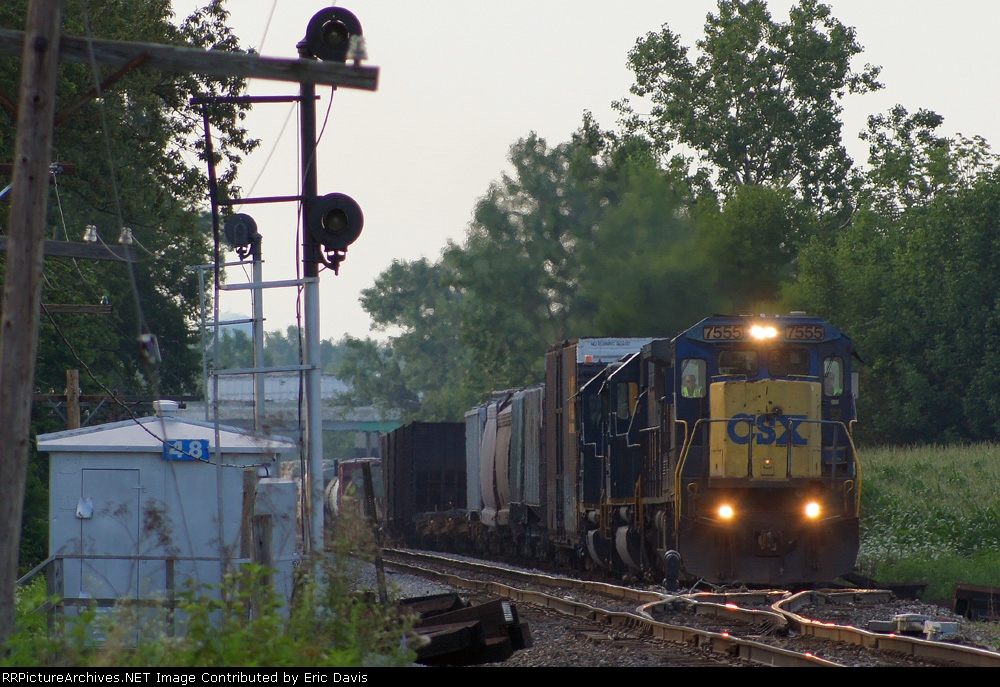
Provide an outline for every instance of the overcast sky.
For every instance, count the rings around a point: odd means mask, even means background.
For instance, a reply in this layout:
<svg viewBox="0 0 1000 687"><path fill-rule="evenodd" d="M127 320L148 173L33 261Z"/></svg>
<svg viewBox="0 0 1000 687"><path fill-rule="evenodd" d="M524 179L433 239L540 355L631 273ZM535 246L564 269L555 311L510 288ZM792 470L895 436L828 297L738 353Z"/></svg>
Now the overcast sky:
<svg viewBox="0 0 1000 687"><path fill-rule="evenodd" d="M624 60L638 37L667 23L689 47L701 36L706 14L717 6L713 0L616 0L506 0L502 2L355 0L343 4L361 20L372 66L381 68L377 92L339 90L334 100L319 154L319 193L344 192L358 200L365 214L365 232L349 251L338 278L328 271L321 275L321 330L323 339L369 335L370 320L358 303L359 294L394 260L437 259L449 239L461 243L475 202L505 169L509 145L533 131L553 145L568 139L589 109L605 129L616 125L610 103L627 95L632 79ZM865 147L857 138L868 116L900 103L912 111L924 106L944 115L946 134L982 135L991 142L999 141L996 32L1000 22L1000 3L989 0L830 0L835 17L855 29L865 50L855 67L868 62L882 66L883 92L846 98L844 139L856 162L866 159ZM261 138L261 148L243 164L239 180L247 197L297 194L297 117L288 105L258 105L246 122L252 136ZM311 16L331 2L320 0L229 0L231 25L243 44L271 57L292 57ZM243 207L256 219L264 237L265 280L295 277L296 208L293 204ZM266 330L282 329L295 322L295 295L290 289L267 291L264 301ZM295 94L296 85L256 80L250 82L251 95ZM223 310L250 313L249 302L224 294ZM769 1L772 16L785 21L791 1ZM323 86L317 112L321 124L328 107L330 91ZM202 2L174 0L178 19ZM230 283L247 280L241 269L229 269Z"/></svg>

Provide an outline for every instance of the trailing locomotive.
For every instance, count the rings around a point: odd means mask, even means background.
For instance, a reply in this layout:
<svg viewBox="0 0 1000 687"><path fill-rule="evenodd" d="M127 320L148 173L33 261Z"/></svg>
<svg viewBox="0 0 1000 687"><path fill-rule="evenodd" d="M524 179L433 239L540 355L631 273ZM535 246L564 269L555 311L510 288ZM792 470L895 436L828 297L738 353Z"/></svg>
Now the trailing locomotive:
<svg viewBox="0 0 1000 687"><path fill-rule="evenodd" d="M545 387L495 392L488 402L466 414L466 511L454 514L448 527L476 547L664 577L785 586L828 581L853 569L857 553L861 473L853 441L856 377L851 371L852 341L830 324L799 312L784 316L713 316L671 339L582 339L554 345L547 354ZM409 486L391 481L390 488L406 490Z"/></svg>

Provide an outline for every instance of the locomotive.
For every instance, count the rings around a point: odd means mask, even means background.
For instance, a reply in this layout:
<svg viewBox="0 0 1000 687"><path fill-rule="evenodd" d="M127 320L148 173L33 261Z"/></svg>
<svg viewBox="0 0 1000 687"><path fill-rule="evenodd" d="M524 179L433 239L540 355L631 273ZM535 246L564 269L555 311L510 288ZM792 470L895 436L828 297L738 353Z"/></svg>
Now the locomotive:
<svg viewBox="0 0 1000 687"><path fill-rule="evenodd" d="M849 338L824 320L796 312L783 316L715 315L670 339L582 339L563 342L548 349L544 386L494 392L488 402L466 414L465 430L466 508L435 526L435 542L452 534L467 546L596 567L610 572L661 575L671 587L679 578L760 585L805 585L829 581L852 570L858 550L861 471L853 439L857 374L852 372L853 347ZM417 518L408 519L411 534Z"/></svg>

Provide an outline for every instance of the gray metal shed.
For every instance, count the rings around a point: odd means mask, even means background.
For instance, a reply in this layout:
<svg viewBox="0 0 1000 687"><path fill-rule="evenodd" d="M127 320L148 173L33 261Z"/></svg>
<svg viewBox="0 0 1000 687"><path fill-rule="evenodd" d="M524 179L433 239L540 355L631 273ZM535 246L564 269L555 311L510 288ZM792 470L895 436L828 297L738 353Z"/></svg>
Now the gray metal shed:
<svg viewBox="0 0 1000 687"><path fill-rule="evenodd" d="M298 451L296 443L281 437L258 437L237 428L220 427L217 444L214 424L176 418L164 413L164 417L151 417L38 436L38 451L50 453L50 556L63 558L63 597L107 599L163 597L169 587L180 591L189 580L198 585L221 581L220 557L238 557L243 496L243 473L246 467L258 468L258 474L279 475L277 461ZM295 486L291 480L265 479L258 488L257 501L274 519L274 555L279 559L295 554Z"/></svg>

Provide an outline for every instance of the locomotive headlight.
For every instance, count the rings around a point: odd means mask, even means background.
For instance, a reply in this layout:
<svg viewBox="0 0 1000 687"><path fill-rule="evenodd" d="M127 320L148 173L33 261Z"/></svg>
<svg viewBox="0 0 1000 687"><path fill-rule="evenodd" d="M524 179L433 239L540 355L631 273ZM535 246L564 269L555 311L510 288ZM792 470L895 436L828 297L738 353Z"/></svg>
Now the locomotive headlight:
<svg viewBox="0 0 1000 687"><path fill-rule="evenodd" d="M777 331L775 327L768 325L755 325L750 328L750 334L752 338L759 340L768 339L774 339L777 335Z"/></svg>
<svg viewBox="0 0 1000 687"><path fill-rule="evenodd" d="M817 518L820 514L821 510L820 506L816 501L812 501L807 503L804 510L807 517L813 519Z"/></svg>
<svg viewBox="0 0 1000 687"><path fill-rule="evenodd" d="M734 511L732 507L728 504L724 504L719 507L718 512L719 517L725 520L729 520L734 516Z"/></svg>

